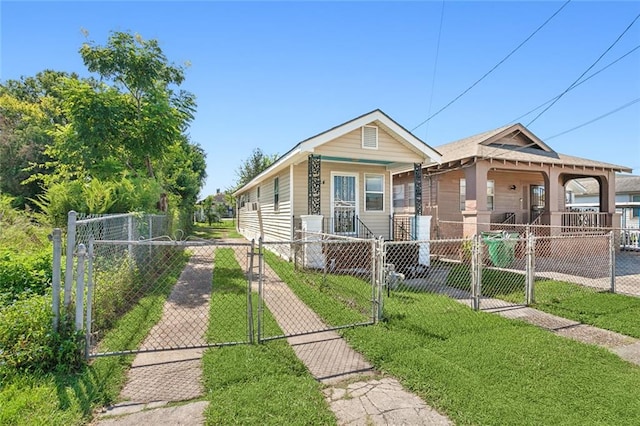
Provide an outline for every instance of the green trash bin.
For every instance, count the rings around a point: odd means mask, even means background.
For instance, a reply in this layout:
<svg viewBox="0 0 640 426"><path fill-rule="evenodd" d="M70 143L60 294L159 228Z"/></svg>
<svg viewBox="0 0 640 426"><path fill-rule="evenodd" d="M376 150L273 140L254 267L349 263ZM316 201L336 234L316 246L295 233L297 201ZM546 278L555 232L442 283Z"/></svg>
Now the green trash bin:
<svg viewBox="0 0 640 426"><path fill-rule="evenodd" d="M500 231L486 231L482 233L483 240L486 244L488 248L490 258L493 264L497 267L506 267L512 264L515 258L515 248L519 238L519 234L516 232Z"/></svg>

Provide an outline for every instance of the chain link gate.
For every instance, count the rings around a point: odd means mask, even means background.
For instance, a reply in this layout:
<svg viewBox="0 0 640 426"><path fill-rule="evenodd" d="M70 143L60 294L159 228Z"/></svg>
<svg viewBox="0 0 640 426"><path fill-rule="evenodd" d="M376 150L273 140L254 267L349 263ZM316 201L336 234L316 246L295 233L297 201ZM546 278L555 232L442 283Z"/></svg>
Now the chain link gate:
<svg viewBox="0 0 640 426"><path fill-rule="evenodd" d="M263 341L373 324L377 321L379 313L380 286L379 273L379 252L376 240L370 239L340 238L322 233L304 240L281 242L259 241L259 265L258 341Z"/></svg>
<svg viewBox="0 0 640 426"><path fill-rule="evenodd" d="M212 347L252 342L254 334L252 317L255 303L251 290L252 281L251 262L252 243L223 243L200 240L175 241L167 239L132 241L91 241L89 245L89 258L86 313L87 357L180 349Z"/></svg>

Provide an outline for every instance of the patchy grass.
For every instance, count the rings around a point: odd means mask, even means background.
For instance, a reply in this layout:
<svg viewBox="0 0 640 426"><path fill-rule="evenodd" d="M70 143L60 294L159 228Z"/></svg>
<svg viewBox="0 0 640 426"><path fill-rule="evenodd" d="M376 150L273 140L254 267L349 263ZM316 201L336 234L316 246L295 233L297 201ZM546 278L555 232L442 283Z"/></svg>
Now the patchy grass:
<svg viewBox="0 0 640 426"><path fill-rule="evenodd" d="M280 340L258 345L240 345L215 348L206 351L203 358L205 384L210 403L206 412L207 424L335 424L335 419L323 398L320 385L310 374L285 341ZM247 323L246 319L247 305L247 282L231 248L216 249L213 288L211 299L210 324L207 336L210 342L238 341L247 339ZM264 310L265 329L275 334L282 334L270 312ZM257 308L257 294L252 296L253 308Z"/></svg>

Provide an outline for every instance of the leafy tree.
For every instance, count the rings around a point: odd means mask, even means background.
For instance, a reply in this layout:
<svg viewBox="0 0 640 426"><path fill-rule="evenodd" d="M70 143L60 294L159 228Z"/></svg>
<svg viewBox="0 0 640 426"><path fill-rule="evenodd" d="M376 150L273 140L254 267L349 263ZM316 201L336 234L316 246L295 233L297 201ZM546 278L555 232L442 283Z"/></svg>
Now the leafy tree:
<svg viewBox="0 0 640 426"><path fill-rule="evenodd" d="M51 132L54 125L65 121L64 115L61 109L60 85L64 78L77 78L65 73L46 70L33 77L23 77L18 80L8 80L0 85L0 191L15 196L15 206L23 205L42 192L42 188L36 180L25 181L36 171L41 174L49 174L52 168L46 166L49 158L46 154L46 147L51 144L52 138Z"/></svg>
<svg viewBox="0 0 640 426"><path fill-rule="evenodd" d="M255 148L249 158L245 159L236 171L237 180L233 188L228 192L233 192L246 184L263 171L276 161L278 157L278 154L269 155L265 154L260 148Z"/></svg>
<svg viewBox="0 0 640 426"><path fill-rule="evenodd" d="M142 161L150 178L154 176L153 161L161 159L173 142L179 139L193 117L195 109L195 97L190 93L183 90L176 92L171 87L181 84L184 79L184 68L169 63L156 40L144 40L141 36L123 32L112 32L105 46L101 46L91 42L84 44L79 51L89 71L96 72L105 80L113 82L113 87L123 98L107 96L111 93L107 89L102 93L108 97L103 102L92 106L96 107L88 112L96 122L89 128L79 126L76 130L80 137L96 139L103 136L100 130L110 127L110 122L101 122L101 109L106 106L107 110L113 108L120 119L118 133L110 143L119 145L133 161ZM79 98L87 95L84 90L79 93Z"/></svg>

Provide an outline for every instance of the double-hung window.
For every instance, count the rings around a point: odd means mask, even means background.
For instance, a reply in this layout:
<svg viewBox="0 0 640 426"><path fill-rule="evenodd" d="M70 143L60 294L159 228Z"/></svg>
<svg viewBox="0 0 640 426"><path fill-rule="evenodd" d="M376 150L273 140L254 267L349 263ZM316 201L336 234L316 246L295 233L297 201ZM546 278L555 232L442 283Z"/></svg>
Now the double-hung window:
<svg viewBox="0 0 640 426"><path fill-rule="evenodd" d="M384 175L369 174L365 174L365 211L384 211Z"/></svg>

